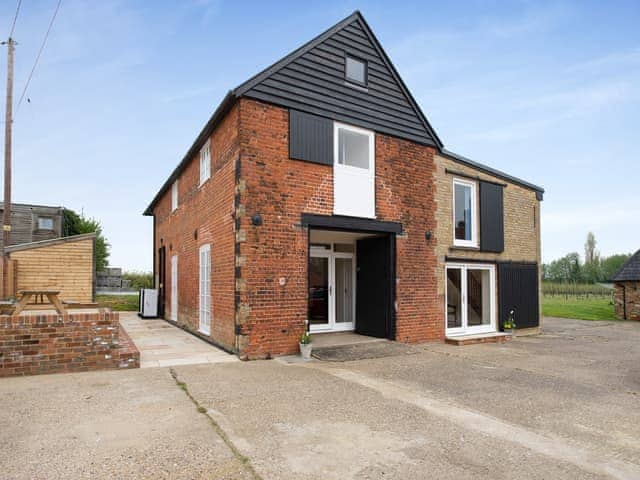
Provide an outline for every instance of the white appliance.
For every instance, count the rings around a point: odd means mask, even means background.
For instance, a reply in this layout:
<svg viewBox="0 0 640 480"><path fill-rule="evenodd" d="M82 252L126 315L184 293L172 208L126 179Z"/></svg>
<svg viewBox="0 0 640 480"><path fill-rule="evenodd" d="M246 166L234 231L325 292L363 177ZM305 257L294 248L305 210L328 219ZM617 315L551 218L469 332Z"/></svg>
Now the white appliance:
<svg viewBox="0 0 640 480"><path fill-rule="evenodd" d="M139 316L142 318L156 318L158 310L158 290L154 289L141 289L139 297Z"/></svg>

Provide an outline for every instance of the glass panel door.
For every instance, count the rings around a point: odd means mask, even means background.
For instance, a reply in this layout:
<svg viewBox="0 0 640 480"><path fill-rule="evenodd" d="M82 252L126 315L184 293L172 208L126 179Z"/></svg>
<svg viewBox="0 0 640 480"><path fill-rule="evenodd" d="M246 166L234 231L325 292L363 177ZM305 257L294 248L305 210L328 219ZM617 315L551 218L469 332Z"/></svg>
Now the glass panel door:
<svg viewBox="0 0 640 480"><path fill-rule="evenodd" d="M330 277L329 274L329 256L311 256L309 264L309 323L311 327L323 327L328 328L330 323L329 312L329 284Z"/></svg>
<svg viewBox="0 0 640 480"><path fill-rule="evenodd" d="M483 333L495 331L496 327L495 316L495 280L494 265L473 265L459 264L446 266L446 335Z"/></svg>
<svg viewBox="0 0 640 480"><path fill-rule="evenodd" d="M354 309L353 286L354 282L353 267L353 257L344 258L335 257L335 284L336 306L336 327L341 328L348 328L352 327L354 315Z"/></svg>
<svg viewBox="0 0 640 480"><path fill-rule="evenodd" d="M447 319L447 330L463 328L462 318L463 314L462 301L463 297L462 286L462 270L458 268L447 267L447 277L446 296L447 300L446 304L447 312L446 311Z"/></svg>
<svg viewBox="0 0 640 480"><path fill-rule="evenodd" d="M467 268L467 326L469 327L490 325L491 321L491 296L490 271L486 269L479 269Z"/></svg>

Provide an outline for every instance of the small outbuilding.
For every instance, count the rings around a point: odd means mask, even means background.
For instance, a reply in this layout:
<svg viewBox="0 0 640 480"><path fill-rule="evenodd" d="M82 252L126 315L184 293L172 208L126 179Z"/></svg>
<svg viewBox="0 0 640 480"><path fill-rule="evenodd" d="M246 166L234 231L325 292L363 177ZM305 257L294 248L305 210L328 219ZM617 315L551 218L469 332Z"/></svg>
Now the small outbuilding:
<svg viewBox="0 0 640 480"><path fill-rule="evenodd" d="M621 268L613 278L614 286L614 300L615 316L620 319L640 321L640 250L638 250Z"/></svg>

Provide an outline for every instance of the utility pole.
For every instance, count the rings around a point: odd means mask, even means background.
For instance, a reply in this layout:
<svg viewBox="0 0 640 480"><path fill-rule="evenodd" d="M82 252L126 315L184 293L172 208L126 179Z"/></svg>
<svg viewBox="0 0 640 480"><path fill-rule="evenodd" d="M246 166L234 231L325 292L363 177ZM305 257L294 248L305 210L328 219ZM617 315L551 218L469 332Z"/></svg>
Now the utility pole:
<svg viewBox="0 0 640 480"><path fill-rule="evenodd" d="M9 287L9 274L7 270L9 266L8 258L6 254L6 248L9 244L11 227L11 177L12 155L13 89L14 63L14 51L15 41L10 36L8 41L1 43L7 45L8 49L7 80L5 124L5 142L4 193L2 237L3 239L0 261L2 261L2 276L0 283L3 297L6 297Z"/></svg>

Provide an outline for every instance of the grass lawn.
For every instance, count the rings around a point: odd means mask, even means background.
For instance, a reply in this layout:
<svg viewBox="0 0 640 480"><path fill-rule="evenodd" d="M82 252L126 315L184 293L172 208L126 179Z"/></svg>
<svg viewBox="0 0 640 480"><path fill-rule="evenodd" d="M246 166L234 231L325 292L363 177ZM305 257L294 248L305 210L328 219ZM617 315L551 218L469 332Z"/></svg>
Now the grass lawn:
<svg viewBox="0 0 640 480"><path fill-rule="evenodd" d="M96 301L100 307L109 308L114 311L138 311L138 294L133 295L96 295Z"/></svg>
<svg viewBox="0 0 640 480"><path fill-rule="evenodd" d="M591 320L616 320L614 313L614 308L609 297L584 297L559 295L555 296L545 295L542 301L543 316Z"/></svg>

